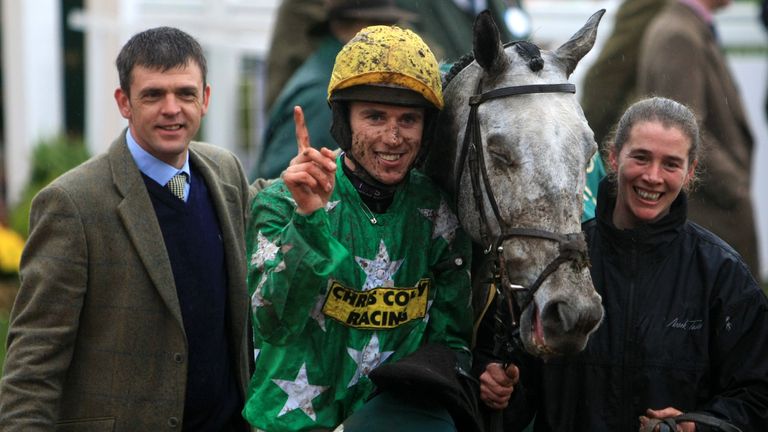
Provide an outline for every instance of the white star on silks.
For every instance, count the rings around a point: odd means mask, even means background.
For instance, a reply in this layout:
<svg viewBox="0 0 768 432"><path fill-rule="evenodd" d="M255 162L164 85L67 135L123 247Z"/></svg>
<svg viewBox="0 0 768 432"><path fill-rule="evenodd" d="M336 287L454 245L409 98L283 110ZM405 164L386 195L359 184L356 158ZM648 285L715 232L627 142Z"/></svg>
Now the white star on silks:
<svg viewBox="0 0 768 432"><path fill-rule="evenodd" d="M286 265L284 260L281 260L278 264L272 271L275 273L278 273L286 269Z"/></svg>
<svg viewBox="0 0 768 432"><path fill-rule="evenodd" d="M325 207L325 211L327 212L331 212L340 202L340 200L335 200L337 201L330 201L326 203Z"/></svg>
<svg viewBox="0 0 768 432"><path fill-rule="evenodd" d="M459 227L459 222L457 218L451 210L444 198L440 203L440 207L436 210L432 209L419 209L419 212L425 217L433 222L432 240L438 237L443 237L446 242L451 244L455 236L456 229Z"/></svg>
<svg viewBox="0 0 768 432"><path fill-rule="evenodd" d="M425 315L423 319L423 322L427 323L429 321L430 317L429 312L431 308L434 301L435 300L428 300Z"/></svg>
<svg viewBox="0 0 768 432"><path fill-rule="evenodd" d="M471 282L469 287L468 290L470 293L467 297L467 305L466 305L468 309L472 307L472 305ZM469 281L471 281L471 276L471 270L467 268L466 272L466 276Z"/></svg>
<svg viewBox="0 0 768 432"><path fill-rule="evenodd" d="M326 331L325 322L325 316L322 310L325 302L325 294L319 294L316 298L316 302L312 309L310 313L310 317L315 320L323 331L324 332Z"/></svg>
<svg viewBox="0 0 768 432"><path fill-rule="evenodd" d="M271 270L275 273L278 273L286 269L286 265L284 260L282 260ZM280 248L280 252L284 255L288 253L293 247L293 245L291 244L283 244Z"/></svg>
<svg viewBox="0 0 768 432"><path fill-rule="evenodd" d="M256 309L267 305L271 305L271 302L263 298L262 289L266 282L268 274L264 273L258 283L256 288L253 293L251 298L252 310L255 313Z"/></svg>
<svg viewBox="0 0 768 432"><path fill-rule="evenodd" d="M355 257L356 262L358 263L366 274L366 280L362 289L364 291L379 287L390 287L394 286L393 276L402 264L403 260L390 261L390 260L383 238L380 242L379 250L375 260L370 260L360 257Z"/></svg>
<svg viewBox="0 0 768 432"><path fill-rule="evenodd" d="M256 253L255 251L251 258L251 265L255 265L257 269L262 270L266 262L275 258L279 249L276 243L271 242L259 231L257 234L257 241L258 243Z"/></svg>
<svg viewBox="0 0 768 432"><path fill-rule="evenodd" d="M357 383L362 376L367 376L370 372L388 359L392 355L394 351L387 351L381 352L378 336L374 333L367 345L360 351L354 349L349 347L347 349L348 353L357 365L357 368L354 375L348 384L347 388L351 387Z"/></svg>
<svg viewBox="0 0 768 432"><path fill-rule="evenodd" d="M301 410L314 421L316 418L316 413L312 404L312 400L318 396L329 387L325 386L309 385L306 368L306 363L303 363L294 381L275 379L271 380L284 391L288 395L288 399L282 409L276 417L280 417L288 413L297 409Z"/></svg>

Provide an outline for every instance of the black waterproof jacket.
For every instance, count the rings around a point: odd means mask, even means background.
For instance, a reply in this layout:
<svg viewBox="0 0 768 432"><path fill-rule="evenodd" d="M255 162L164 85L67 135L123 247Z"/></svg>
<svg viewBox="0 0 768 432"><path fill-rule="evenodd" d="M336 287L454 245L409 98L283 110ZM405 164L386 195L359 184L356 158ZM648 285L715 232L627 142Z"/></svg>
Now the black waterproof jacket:
<svg viewBox="0 0 768 432"><path fill-rule="evenodd" d="M673 204L669 214L657 222L629 230L618 230L612 222L615 194L613 184L605 179L600 186L597 217L583 226L589 246L593 282L603 301L606 317L581 354L567 358L554 359L543 365L541 376L544 399L537 417L537 425L543 430L570 431L638 431L639 417L647 408L658 409L672 406L684 412L697 411L728 420L743 431L768 432L768 301L738 254L718 237L686 219L687 199L683 192Z"/></svg>
<svg viewBox="0 0 768 432"><path fill-rule="evenodd" d="M686 219L686 196L681 193L668 215L659 221L630 230L618 230L610 220L615 202L613 184L605 180L600 185L596 218L584 223L590 254L592 279L605 307L604 321L592 335L584 351L577 355L552 359L544 363L521 359L521 385L516 388L513 402L505 417L506 430L521 430L535 411L537 431L633 432L639 429L639 417L648 408L674 407L684 412L699 412L727 420L744 431L768 432L768 301L738 254L713 234ZM708 430L698 426L697 432Z"/></svg>

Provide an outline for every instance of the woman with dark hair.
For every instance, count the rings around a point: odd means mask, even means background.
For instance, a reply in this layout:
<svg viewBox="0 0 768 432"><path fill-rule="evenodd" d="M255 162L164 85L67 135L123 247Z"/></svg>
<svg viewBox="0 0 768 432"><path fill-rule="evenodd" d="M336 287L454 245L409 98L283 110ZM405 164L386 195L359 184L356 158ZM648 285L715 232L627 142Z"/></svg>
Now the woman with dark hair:
<svg viewBox="0 0 768 432"><path fill-rule="evenodd" d="M591 337L584 351L576 355L549 359L546 363L520 364L521 385L515 386L506 422L524 409L529 417L536 411L536 431L652 431L660 421L679 431L768 431L768 301L739 254L717 236L687 219L687 191L693 184L700 151L699 131L694 113L684 105L669 99L655 97L632 104L620 119L608 156L610 174L600 184L595 218L583 225L589 247L592 280L605 308L604 322ZM481 390L499 389L481 379Z"/></svg>

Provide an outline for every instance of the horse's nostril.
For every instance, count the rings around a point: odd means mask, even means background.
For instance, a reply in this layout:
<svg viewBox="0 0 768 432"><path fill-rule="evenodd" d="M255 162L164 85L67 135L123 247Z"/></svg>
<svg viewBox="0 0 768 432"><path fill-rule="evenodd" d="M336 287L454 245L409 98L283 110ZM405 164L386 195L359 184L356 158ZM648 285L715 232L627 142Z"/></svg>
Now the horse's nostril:
<svg viewBox="0 0 768 432"><path fill-rule="evenodd" d="M563 332L569 332L575 328L578 324L579 316L577 312L567 304L563 302L552 302L546 306L542 314L542 321L545 328L550 327Z"/></svg>
<svg viewBox="0 0 768 432"><path fill-rule="evenodd" d="M543 327L550 332L559 333L577 333L588 334L598 325L602 318L602 307L592 308L581 310L563 301L554 301L545 306L541 316Z"/></svg>
<svg viewBox="0 0 768 432"><path fill-rule="evenodd" d="M603 318L604 311L603 310L602 305L598 304L587 311L582 319L582 327L585 333L591 332L599 325Z"/></svg>

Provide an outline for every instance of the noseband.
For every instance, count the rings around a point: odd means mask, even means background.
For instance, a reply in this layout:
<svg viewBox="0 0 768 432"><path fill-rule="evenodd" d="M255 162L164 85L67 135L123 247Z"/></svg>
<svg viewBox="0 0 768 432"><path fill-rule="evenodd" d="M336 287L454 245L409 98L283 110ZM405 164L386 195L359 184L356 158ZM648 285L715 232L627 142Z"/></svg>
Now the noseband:
<svg viewBox="0 0 768 432"><path fill-rule="evenodd" d="M505 298L516 334L521 314L533 300L535 294L547 277L557 270L562 263L571 262L575 268L582 269L588 265L588 257L583 232L563 234L537 228L515 227L502 218L497 201L492 190L486 166L478 113L479 106L485 101L519 95L545 93L575 93L575 85L568 83L512 86L495 89L482 93L482 80L479 80L477 93L469 98L470 112L460 155L459 172L456 178L455 190L458 191L465 163L468 159L474 200L480 219L480 231L482 242L488 247L483 251L486 255L491 254L495 266L492 282L501 290L501 294ZM516 237L537 238L557 242L559 247L559 253L540 273L534 282L528 287L512 283L507 276L502 243L507 240ZM483 187L500 230L500 235L493 238L489 227L483 199ZM514 298L516 305L512 304L510 297Z"/></svg>

